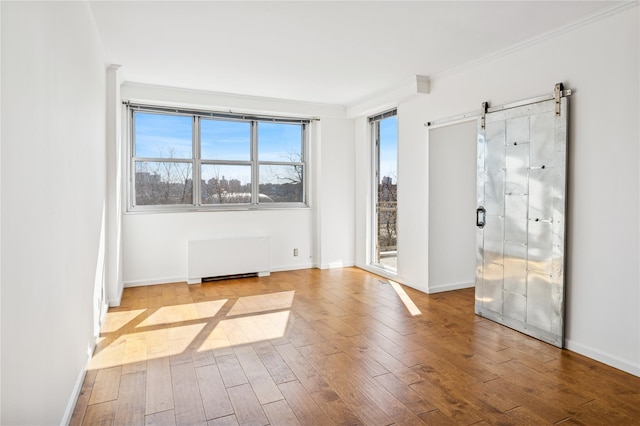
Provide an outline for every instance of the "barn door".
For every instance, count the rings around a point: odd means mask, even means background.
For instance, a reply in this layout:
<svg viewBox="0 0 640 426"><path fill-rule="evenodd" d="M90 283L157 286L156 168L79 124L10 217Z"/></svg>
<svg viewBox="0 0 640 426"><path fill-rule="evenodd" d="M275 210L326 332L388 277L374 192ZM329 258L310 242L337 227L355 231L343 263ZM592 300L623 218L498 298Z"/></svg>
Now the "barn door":
<svg viewBox="0 0 640 426"><path fill-rule="evenodd" d="M568 104L562 86L558 83L554 94L542 100L527 101L488 111L485 105L478 132L477 209L476 214L477 240L476 296L475 309L477 314L557 346L563 346L566 181Z"/></svg>

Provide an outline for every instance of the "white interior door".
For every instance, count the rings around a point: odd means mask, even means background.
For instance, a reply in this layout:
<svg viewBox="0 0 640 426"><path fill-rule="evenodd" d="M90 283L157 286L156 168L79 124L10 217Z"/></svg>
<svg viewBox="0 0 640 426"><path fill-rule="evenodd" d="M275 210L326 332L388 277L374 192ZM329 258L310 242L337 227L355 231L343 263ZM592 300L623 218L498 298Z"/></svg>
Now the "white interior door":
<svg viewBox="0 0 640 426"><path fill-rule="evenodd" d="M477 209L476 213L477 239L476 292L475 312L480 315L557 346L563 346L566 182L567 150L567 97L530 103L523 102L516 106L487 113L479 125L478 142Z"/></svg>

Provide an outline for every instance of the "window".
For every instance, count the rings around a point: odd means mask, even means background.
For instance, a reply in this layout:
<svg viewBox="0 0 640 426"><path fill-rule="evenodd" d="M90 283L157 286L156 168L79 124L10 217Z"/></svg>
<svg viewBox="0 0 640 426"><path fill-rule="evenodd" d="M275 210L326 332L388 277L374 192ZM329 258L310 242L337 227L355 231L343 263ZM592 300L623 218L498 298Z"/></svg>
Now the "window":
<svg viewBox="0 0 640 426"><path fill-rule="evenodd" d="M307 168L305 158L309 120L239 115L143 106L130 104L131 135L130 182L129 210L192 209L254 208L267 207L306 207L306 178Z"/></svg>
<svg viewBox="0 0 640 426"><path fill-rule="evenodd" d="M259 173L259 188L260 194L267 196L275 202L303 202L304 198L302 183L304 170L302 136L300 125L260 122L258 126L258 151Z"/></svg>
<svg viewBox="0 0 640 426"><path fill-rule="evenodd" d="M369 118L371 129L374 162L373 185L373 198L372 239L371 255L370 263L374 266L393 272L397 270L397 228L398 206L397 202L398 186L397 176L398 164L398 126L397 111L393 110Z"/></svg>

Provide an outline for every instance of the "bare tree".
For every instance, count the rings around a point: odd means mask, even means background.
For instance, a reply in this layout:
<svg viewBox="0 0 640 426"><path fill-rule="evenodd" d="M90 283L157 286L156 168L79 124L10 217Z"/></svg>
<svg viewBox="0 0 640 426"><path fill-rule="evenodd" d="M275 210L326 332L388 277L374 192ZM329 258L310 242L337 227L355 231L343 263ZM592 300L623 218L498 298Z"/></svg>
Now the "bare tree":
<svg viewBox="0 0 640 426"><path fill-rule="evenodd" d="M205 197L212 200L212 205L216 201L219 203L224 203L225 197L225 188L223 188L222 181L220 177L220 173L218 167L214 165L214 170L213 177L208 180L204 186Z"/></svg>
<svg viewBox="0 0 640 426"><path fill-rule="evenodd" d="M393 183L395 181L395 177L384 176L378 186L378 243L380 250L395 250L397 245L397 184Z"/></svg>
<svg viewBox="0 0 640 426"><path fill-rule="evenodd" d="M302 201L302 190L304 175L303 166L299 163L302 163L302 156L300 152L290 152L283 155L283 164L269 166L269 172L273 179L269 182L260 184L260 192L272 198L276 201L290 201L295 202Z"/></svg>
<svg viewBox="0 0 640 426"><path fill-rule="evenodd" d="M191 176L192 170L192 166L190 162L184 162L172 161L175 156L175 148L169 148L166 155L160 152L160 158L167 158L167 161L145 161L136 163L136 204L143 205L179 204L190 203L192 200L192 181Z"/></svg>

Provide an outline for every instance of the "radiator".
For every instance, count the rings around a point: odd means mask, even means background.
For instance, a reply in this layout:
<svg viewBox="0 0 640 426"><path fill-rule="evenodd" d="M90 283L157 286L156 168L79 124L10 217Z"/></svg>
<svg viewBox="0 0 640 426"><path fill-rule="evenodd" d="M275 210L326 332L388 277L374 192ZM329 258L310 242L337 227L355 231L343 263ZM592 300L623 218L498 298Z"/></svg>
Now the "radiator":
<svg viewBox="0 0 640 426"><path fill-rule="evenodd" d="M260 276L270 275L269 236L257 236L255 237L238 237L202 240L188 240L188 284L200 283L203 278L218 277L251 273L256 273Z"/></svg>

